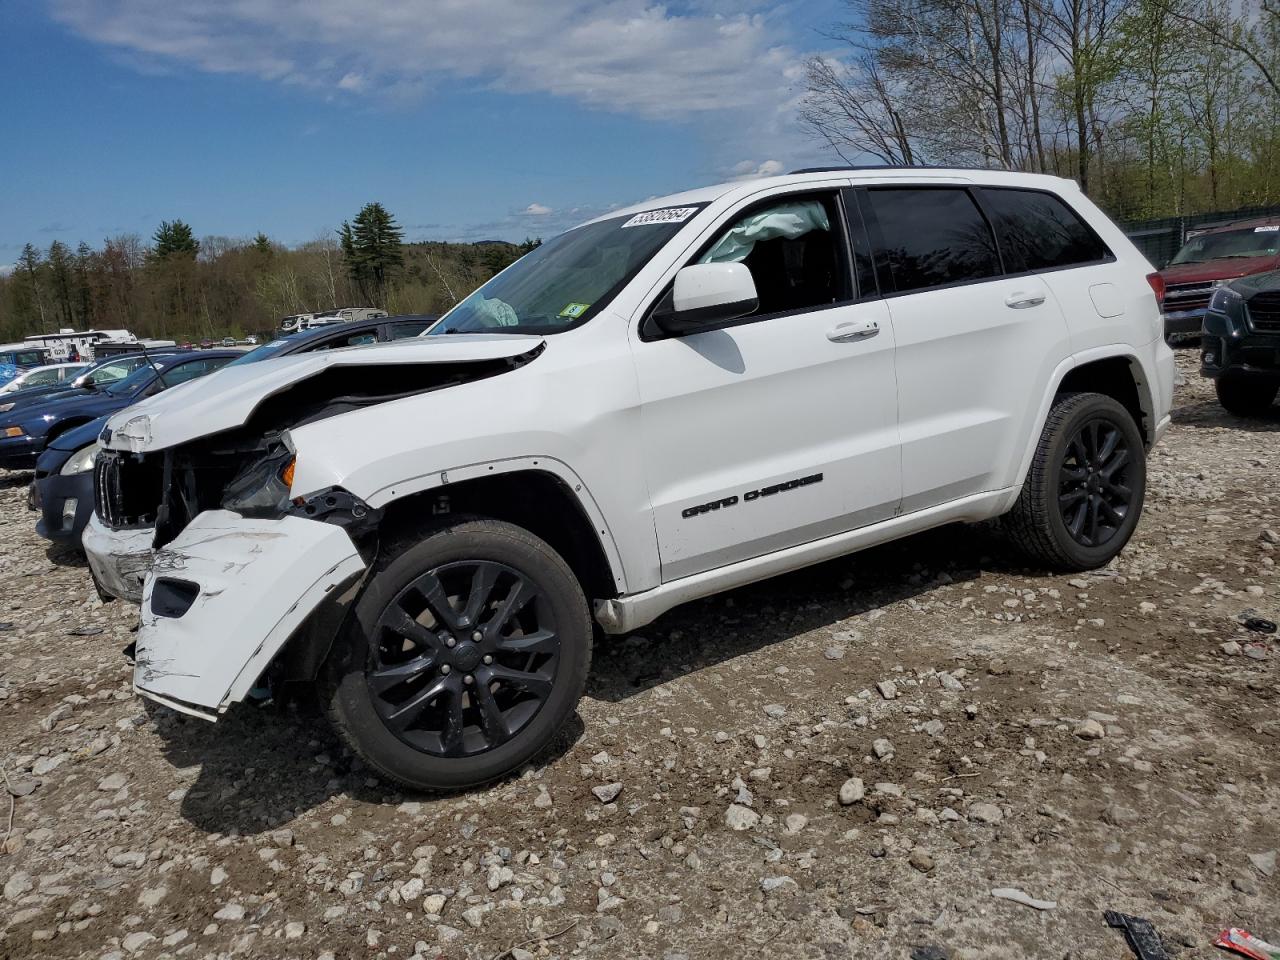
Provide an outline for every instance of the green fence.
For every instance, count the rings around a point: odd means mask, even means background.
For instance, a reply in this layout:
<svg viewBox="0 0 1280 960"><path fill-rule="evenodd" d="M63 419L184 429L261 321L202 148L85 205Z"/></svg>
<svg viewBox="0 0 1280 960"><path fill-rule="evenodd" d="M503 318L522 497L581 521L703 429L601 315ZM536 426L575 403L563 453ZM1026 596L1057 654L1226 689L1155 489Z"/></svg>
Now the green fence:
<svg viewBox="0 0 1280 960"><path fill-rule="evenodd" d="M1202 226L1261 216L1280 216L1280 204L1176 217L1136 221L1118 221L1118 225L1152 263L1158 268L1163 268L1185 242L1187 230Z"/></svg>

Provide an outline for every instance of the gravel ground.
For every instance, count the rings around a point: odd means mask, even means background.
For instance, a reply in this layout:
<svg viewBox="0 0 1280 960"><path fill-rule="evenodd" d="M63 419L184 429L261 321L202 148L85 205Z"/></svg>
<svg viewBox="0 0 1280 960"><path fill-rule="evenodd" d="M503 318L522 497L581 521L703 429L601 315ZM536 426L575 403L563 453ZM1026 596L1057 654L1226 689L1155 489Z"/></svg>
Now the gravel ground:
<svg viewBox="0 0 1280 960"><path fill-rule="evenodd" d="M985 528L945 529L677 609L637 635L601 643L580 715L552 754L517 779L459 797L406 797L359 769L307 703L237 709L216 725L142 709L120 650L130 641L134 609L96 600L83 561L41 542L25 507L26 474L0 476L0 694L0 829L3 833L0 957L494 957L611 956L634 958L1129 957L1121 935L1102 921L1108 908L1151 918L1175 956L1210 956L1213 935L1232 924L1280 941L1280 705L1275 638L1245 630L1241 616L1280 617L1274 557L1280 545L1280 418L1246 423L1223 413L1185 355L1172 430L1152 457L1146 513L1131 545L1109 569L1071 578L1028 570ZM1044 911L992 896L1008 887L1057 905Z"/></svg>

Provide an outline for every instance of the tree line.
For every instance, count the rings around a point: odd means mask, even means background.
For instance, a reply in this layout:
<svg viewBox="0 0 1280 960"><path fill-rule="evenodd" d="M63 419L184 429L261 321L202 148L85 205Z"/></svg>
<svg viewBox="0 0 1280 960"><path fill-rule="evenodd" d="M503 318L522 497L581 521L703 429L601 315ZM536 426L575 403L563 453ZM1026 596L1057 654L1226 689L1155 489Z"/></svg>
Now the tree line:
<svg viewBox="0 0 1280 960"><path fill-rule="evenodd" d="M290 248L261 233L251 238L197 237L190 225L180 220L162 221L148 242L134 233L107 237L98 248L82 242L74 249L59 240L42 249L27 243L12 270L0 278L0 342L16 341L27 335L61 329L128 329L139 336L184 341L273 331L282 316L349 306L378 306L394 314L442 312L541 241L460 243L436 242L404 243L401 227L381 204L369 203L339 229Z"/></svg>
<svg viewBox="0 0 1280 960"><path fill-rule="evenodd" d="M1234 208L1280 201L1280 5L1273 0L846 0L850 19L829 32L841 53L811 59L801 121L831 149L853 162L869 156L891 164L957 164L1049 173L1076 179L1088 194L1116 218L1137 219Z"/></svg>

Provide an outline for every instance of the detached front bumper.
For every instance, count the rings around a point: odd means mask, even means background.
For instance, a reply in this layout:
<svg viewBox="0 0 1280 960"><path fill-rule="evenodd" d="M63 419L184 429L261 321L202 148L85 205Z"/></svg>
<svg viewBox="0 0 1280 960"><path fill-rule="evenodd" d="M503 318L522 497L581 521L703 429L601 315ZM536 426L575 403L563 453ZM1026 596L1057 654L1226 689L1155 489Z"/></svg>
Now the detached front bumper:
<svg viewBox="0 0 1280 960"><path fill-rule="evenodd" d="M106 593L135 604L141 604L145 580L151 568L155 530L151 527L114 530L104 525L95 512L90 517L81 535L81 543L96 583ZM93 498L91 489L89 496L91 503Z"/></svg>
<svg viewBox="0 0 1280 960"><path fill-rule="evenodd" d="M137 640L134 686L139 693L195 715L214 719L231 704L243 699L292 634L327 596L365 570L365 563L344 528L333 524L291 516L277 520L247 519L225 510L203 512L171 543L157 552L143 591L141 622Z"/></svg>

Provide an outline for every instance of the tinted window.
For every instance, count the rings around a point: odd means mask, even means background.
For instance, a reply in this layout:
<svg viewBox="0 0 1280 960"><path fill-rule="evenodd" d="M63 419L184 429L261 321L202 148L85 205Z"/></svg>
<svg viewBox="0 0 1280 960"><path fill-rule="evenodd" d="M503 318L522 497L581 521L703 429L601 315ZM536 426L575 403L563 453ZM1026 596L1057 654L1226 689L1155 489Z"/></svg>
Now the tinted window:
<svg viewBox="0 0 1280 960"><path fill-rule="evenodd" d="M1060 199L1050 194L1025 190L984 188L981 198L994 223L1008 272L1061 268L1110 259L1111 253L1093 231Z"/></svg>
<svg viewBox="0 0 1280 960"><path fill-rule="evenodd" d="M749 268L756 287L759 303L757 316L797 310L813 309L848 300L850 287L837 205L832 195L788 197L754 209L728 225L699 259L700 263L741 262Z"/></svg>
<svg viewBox="0 0 1280 960"><path fill-rule="evenodd" d="M396 340L418 336L434 323L435 319L419 321L395 323L388 325L389 340Z"/></svg>
<svg viewBox="0 0 1280 960"><path fill-rule="evenodd" d="M318 352L354 346L363 346L377 342L376 331L369 330L338 337L327 340L306 352Z"/></svg>
<svg viewBox="0 0 1280 960"><path fill-rule="evenodd" d="M894 290L901 292L989 278L1000 275L1000 264L991 230L968 192L957 188L875 188L867 192L878 226L876 258L882 271L886 272Z"/></svg>
<svg viewBox="0 0 1280 960"><path fill-rule="evenodd" d="M216 357L190 361L174 367L161 374L165 386L171 387L208 374L228 364L232 358L226 357Z"/></svg>

